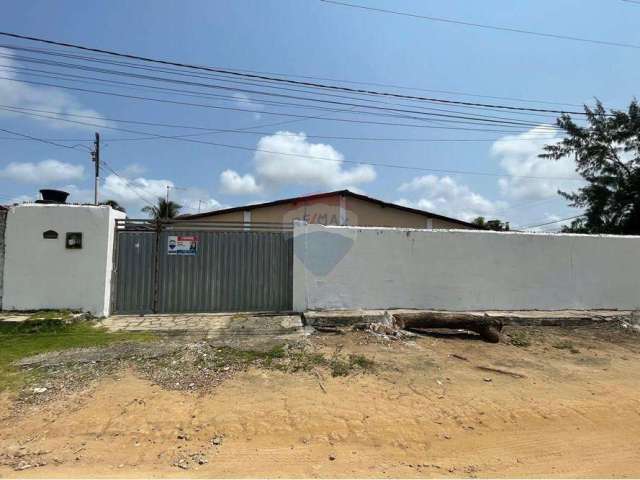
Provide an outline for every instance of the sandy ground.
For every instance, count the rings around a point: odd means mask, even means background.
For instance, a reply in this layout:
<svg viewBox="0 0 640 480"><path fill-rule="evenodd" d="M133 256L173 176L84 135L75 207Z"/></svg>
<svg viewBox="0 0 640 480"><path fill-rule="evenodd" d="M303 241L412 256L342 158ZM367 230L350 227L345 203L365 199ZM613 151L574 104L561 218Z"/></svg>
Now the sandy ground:
<svg viewBox="0 0 640 480"><path fill-rule="evenodd" d="M312 340L320 350L360 353L377 362L375 373L333 378L327 372L290 374L256 368L237 375L209 393L167 391L142 379L135 371L124 371L72 396L16 412L7 394L0 398L0 450L31 465L43 462L47 465L18 471L7 465L0 467L0 476L11 477L389 477L640 477L640 337L627 331L588 328L577 331L523 328L533 345L525 348L504 343L490 344L461 336L420 337L415 341L380 341L362 333L316 337ZM518 377L476 368L481 365L523 375Z"/></svg>

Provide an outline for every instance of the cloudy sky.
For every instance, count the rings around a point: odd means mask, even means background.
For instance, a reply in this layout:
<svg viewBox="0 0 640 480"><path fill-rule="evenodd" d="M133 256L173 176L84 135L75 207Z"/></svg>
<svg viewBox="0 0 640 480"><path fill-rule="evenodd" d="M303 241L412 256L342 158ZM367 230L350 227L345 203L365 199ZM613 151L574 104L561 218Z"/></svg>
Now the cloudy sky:
<svg viewBox="0 0 640 480"><path fill-rule="evenodd" d="M522 113L528 127L486 130L442 128L443 123L433 122L414 127L334 121L348 116L291 108L285 110L301 115L292 119L272 114L277 109L262 97L235 91L223 101L207 102L236 109L227 110L145 101L75 90L67 87L117 91L113 88L31 75L22 56L30 54L6 46L35 46L29 43L0 37L0 85L0 129L54 141L73 148L58 147L0 131L0 203L31 200L43 186L70 190L73 202L92 200L92 168L88 148L97 129L103 137L102 157L107 166L101 177L101 198L119 200L134 217L148 201L165 194L167 185L187 213L290 196L346 188L386 200L468 220L479 215L511 221L514 226L525 226L577 214L556 193L558 189L570 190L580 186L571 158L556 162L537 158L544 145L558 140L558 133L544 127L555 115ZM623 107L638 91L640 68L635 50L492 31L344 8L314 0L123 1L95 2L6 0L0 18L1 30L201 65L301 76L369 83L368 88L475 102L574 110L597 97L610 107ZM613 41L639 43L640 6L624 1L579 0L522 2L507 0L466 1L371 0L368 5L427 15ZM161 136L190 135L196 141L146 138L130 133L140 130ZM144 122L170 124L174 127L143 127ZM129 95L142 95L132 86ZM83 119L85 126L68 119ZM203 128L223 130L203 132Z"/></svg>

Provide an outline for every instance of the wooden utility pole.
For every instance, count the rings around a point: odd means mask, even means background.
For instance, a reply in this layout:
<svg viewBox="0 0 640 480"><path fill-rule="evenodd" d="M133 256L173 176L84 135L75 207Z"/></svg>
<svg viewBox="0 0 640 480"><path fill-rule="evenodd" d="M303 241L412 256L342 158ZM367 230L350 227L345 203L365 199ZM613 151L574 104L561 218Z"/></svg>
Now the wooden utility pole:
<svg viewBox="0 0 640 480"><path fill-rule="evenodd" d="M95 133L94 149L91 153L95 166L94 193L94 204L97 205L99 204L99 184L100 162L100 136L98 132Z"/></svg>

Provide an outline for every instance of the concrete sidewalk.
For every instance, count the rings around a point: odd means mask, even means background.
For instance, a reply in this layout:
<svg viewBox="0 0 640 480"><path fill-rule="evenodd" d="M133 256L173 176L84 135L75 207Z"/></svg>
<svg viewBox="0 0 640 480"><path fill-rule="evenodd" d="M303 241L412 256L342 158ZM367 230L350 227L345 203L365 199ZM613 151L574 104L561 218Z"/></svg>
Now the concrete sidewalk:
<svg viewBox="0 0 640 480"><path fill-rule="evenodd" d="M234 313L188 314L114 315L98 323L111 331L150 331L154 332L203 334L207 337L225 335L280 335L303 334L306 326L351 326L379 322L383 320L386 313L423 312L440 313L449 315L459 313L483 318L487 316L501 321L505 325L538 326L550 325L557 326L576 326L618 320L628 321L634 318L634 311L612 310L570 310L548 311L529 310L499 311L467 311L463 312L424 310L393 309L395 310L345 310L309 311L302 314Z"/></svg>
<svg viewBox="0 0 640 480"><path fill-rule="evenodd" d="M122 331L145 331L174 336L184 336L190 339L200 339L205 340L223 345L234 346L301 340L307 335L307 331L303 325L301 315L294 315L242 313L227 314L184 314L178 315L160 314L139 316L127 315L118 315L109 317L98 322L102 326L113 332Z"/></svg>
<svg viewBox="0 0 640 480"><path fill-rule="evenodd" d="M552 311L530 310L492 311L451 311L395 309L387 310L342 310L308 311L303 314L305 325L320 327L343 327L357 325L364 325L384 320L385 314L427 312L436 314L440 313L449 315L457 313L476 316L480 319L487 316L501 321L503 325L538 326L577 326L610 321L623 320L628 323L640 322L640 314L625 310L560 310Z"/></svg>

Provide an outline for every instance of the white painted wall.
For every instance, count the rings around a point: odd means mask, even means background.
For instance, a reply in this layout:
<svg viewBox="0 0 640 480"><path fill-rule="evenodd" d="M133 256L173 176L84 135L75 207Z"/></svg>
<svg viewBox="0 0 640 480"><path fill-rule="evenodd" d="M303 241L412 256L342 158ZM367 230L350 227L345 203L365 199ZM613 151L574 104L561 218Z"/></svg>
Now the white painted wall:
<svg viewBox="0 0 640 480"><path fill-rule="evenodd" d="M5 239L4 238L7 212L4 208L0 207L0 310L2 310L3 288L3 281L4 259L4 251L5 253L4 243Z"/></svg>
<svg viewBox="0 0 640 480"><path fill-rule="evenodd" d="M332 227L296 224L294 228L294 309L300 311L310 309L407 308L459 310L484 309L636 309L640 308L640 237L576 235L532 234L462 230L420 230L354 227Z"/></svg>
<svg viewBox="0 0 640 480"><path fill-rule="evenodd" d="M115 218L125 218L125 213L114 210L107 206L92 206L28 204L13 207L8 211L5 237L6 245L4 280L3 308L7 310L24 310L54 308L66 308L88 311L97 316L108 316L109 310ZM83 249L65 249L66 232L83 232ZM59 233L57 239L42 239L45 230L54 230Z"/></svg>

